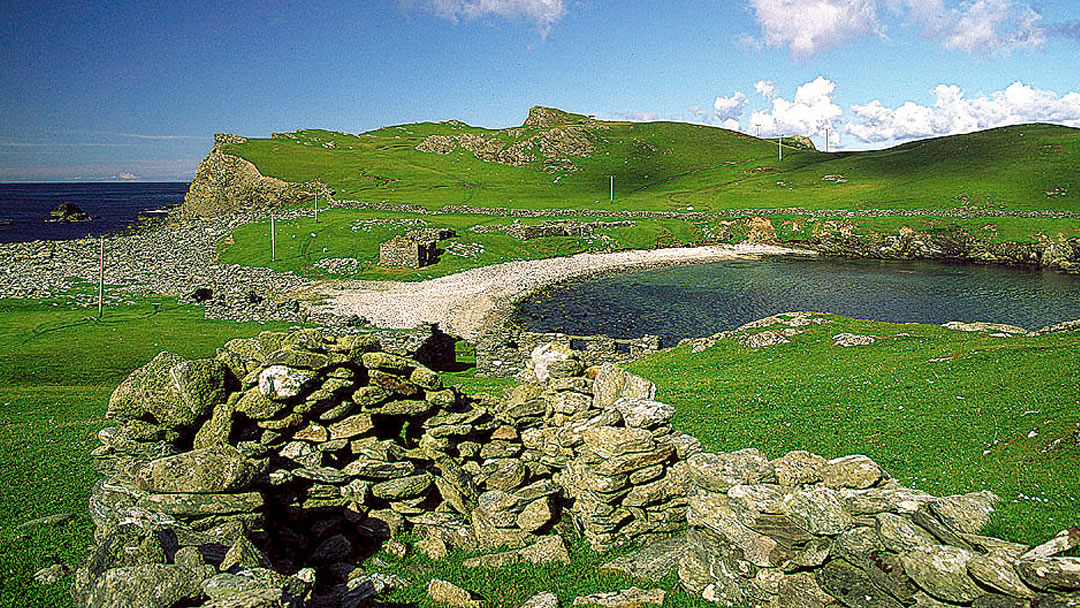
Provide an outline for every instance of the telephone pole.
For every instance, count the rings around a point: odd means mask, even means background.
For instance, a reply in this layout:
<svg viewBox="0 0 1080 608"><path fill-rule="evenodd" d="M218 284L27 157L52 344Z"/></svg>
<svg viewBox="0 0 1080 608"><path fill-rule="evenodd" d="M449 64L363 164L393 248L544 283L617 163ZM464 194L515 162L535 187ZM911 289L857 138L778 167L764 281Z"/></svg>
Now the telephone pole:
<svg viewBox="0 0 1080 608"><path fill-rule="evenodd" d="M105 239L103 234L100 239L100 254L99 271L98 294L98 320L101 320L103 316L103 289L104 279L105 257Z"/></svg>
<svg viewBox="0 0 1080 608"><path fill-rule="evenodd" d="M778 155L779 161L782 161L783 159L782 136L778 136Z"/></svg>
<svg viewBox="0 0 1080 608"><path fill-rule="evenodd" d="M614 202L614 176L610 176L610 196L609 198L610 202Z"/></svg>
<svg viewBox="0 0 1080 608"><path fill-rule="evenodd" d="M825 152L828 153L829 151L829 134L830 130L827 126L825 129Z"/></svg>
<svg viewBox="0 0 1080 608"><path fill-rule="evenodd" d="M318 224L318 193L315 189L314 196L314 222Z"/></svg>
<svg viewBox="0 0 1080 608"><path fill-rule="evenodd" d="M271 262L276 261L276 253L275 230L275 219L273 213L271 213L270 220L270 230L271 252Z"/></svg>

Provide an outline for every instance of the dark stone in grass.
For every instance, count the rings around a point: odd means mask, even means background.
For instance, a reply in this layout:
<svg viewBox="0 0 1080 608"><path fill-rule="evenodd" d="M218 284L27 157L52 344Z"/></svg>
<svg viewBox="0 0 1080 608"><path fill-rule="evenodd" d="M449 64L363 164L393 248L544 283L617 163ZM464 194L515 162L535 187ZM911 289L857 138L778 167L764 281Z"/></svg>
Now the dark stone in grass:
<svg viewBox="0 0 1080 608"><path fill-rule="evenodd" d="M651 542L630 554L615 559L603 565L602 570L616 570L624 572L632 576L652 581L658 581L677 569L679 560L691 550L685 533Z"/></svg>

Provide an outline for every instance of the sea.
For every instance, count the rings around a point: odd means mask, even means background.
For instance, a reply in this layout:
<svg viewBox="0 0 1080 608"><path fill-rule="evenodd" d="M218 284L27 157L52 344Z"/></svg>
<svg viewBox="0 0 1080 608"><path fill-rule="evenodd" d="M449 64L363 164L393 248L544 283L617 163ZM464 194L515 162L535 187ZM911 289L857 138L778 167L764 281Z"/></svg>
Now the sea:
<svg viewBox="0 0 1080 608"><path fill-rule="evenodd" d="M180 204L190 184L185 182L144 183L101 182L97 183L0 183L0 243L40 240L65 240L125 232L138 224L140 215L151 217L166 215L170 208ZM73 203L95 219L87 222L71 223L47 222L51 211L64 202Z"/></svg>

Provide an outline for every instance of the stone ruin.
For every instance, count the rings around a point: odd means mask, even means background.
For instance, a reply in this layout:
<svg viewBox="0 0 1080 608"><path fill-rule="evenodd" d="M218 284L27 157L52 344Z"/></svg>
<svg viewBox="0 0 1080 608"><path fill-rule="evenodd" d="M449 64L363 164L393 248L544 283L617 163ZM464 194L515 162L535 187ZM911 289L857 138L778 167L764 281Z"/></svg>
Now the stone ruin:
<svg viewBox="0 0 1080 608"><path fill-rule="evenodd" d="M505 323L485 332L478 339L475 347L476 355L476 377L517 377L522 374L530 374L529 366L533 352L542 345L550 345L572 354L587 367L607 363L624 363L661 350L662 342L660 336L647 334L635 339L616 339L603 334L583 336L549 332L530 332L513 323Z"/></svg>
<svg viewBox="0 0 1080 608"><path fill-rule="evenodd" d="M543 221L537 224L526 224L516 220L509 224L476 225L470 228L471 233L489 233L504 232L508 236L522 241L551 237L583 237L595 235L597 230L635 226L636 222L632 220L620 220L610 221L596 220L589 222L573 219L551 220Z"/></svg>
<svg viewBox="0 0 1080 608"><path fill-rule="evenodd" d="M539 348L530 368L535 380L508 389L502 397L466 397L417 361L383 352L373 336L331 337L314 329L232 340L211 359L189 360L164 352L130 375L112 394L93 462L104 478L94 486L89 506L96 528L92 553L76 576L72 591L76 607L215 608L371 606L388 587L426 584L354 566L384 545L401 556L411 550L400 538L420 538L413 548L439 560L453 547L480 553L465 566L499 567L516 562L569 561L562 537L580 533L597 552L642 539L649 564L677 571L681 585L711 602L757 607L1067 607L1080 605L1080 558L1058 556L1080 544L1080 530L1072 530L1035 549L978 535L996 498L987 493L941 498L901 486L865 455L830 460L799 450L771 461L754 448L721 455L703 452L698 441L670 426L675 407L654 400L655 385L609 364L588 368L555 348ZM453 584L432 580L430 594Z"/></svg>
<svg viewBox="0 0 1080 608"><path fill-rule="evenodd" d="M379 251L379 266L386 268L411 268L416 269L437 263L438 259L437 242L429 240L423 241L398 235L387 241L381 243Z"/></svg>

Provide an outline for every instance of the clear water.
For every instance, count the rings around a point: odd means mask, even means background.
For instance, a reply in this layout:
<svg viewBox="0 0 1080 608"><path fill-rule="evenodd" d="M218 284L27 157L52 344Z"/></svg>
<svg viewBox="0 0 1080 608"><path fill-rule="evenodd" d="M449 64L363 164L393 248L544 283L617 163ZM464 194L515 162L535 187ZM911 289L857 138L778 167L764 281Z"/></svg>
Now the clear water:
<svg viewBox="0 0 1080 608"><path fill-rule="evenodd" d="M64 240L124 231L136 225L139 214L155 212L181 203L189 183L174 182L170 183L54 183L32 184L0 184L0 218L11 225L0 225L0 242L14 242L38 240ZM89 215L101 217L92 221L71 224L46 222L51 211L64 201L74 203Z"/></svg>
<svg viewBox="0 0 1080 608"><path fill-rule="evenodd" d="M532 331L556 331L576 335L605 334L618 338L634 338L646 333L660 335L667 347L684 338L708 336L775 313L806 310L890 322L943 323L954 320L1006 323L1032 329L1080 317L1080 277L1056 272L994 266L920 262L891 262L863 260L773 258L760 260L741 260L649 270L564 283L537 294L519 304L515 317Z"/></svg>

